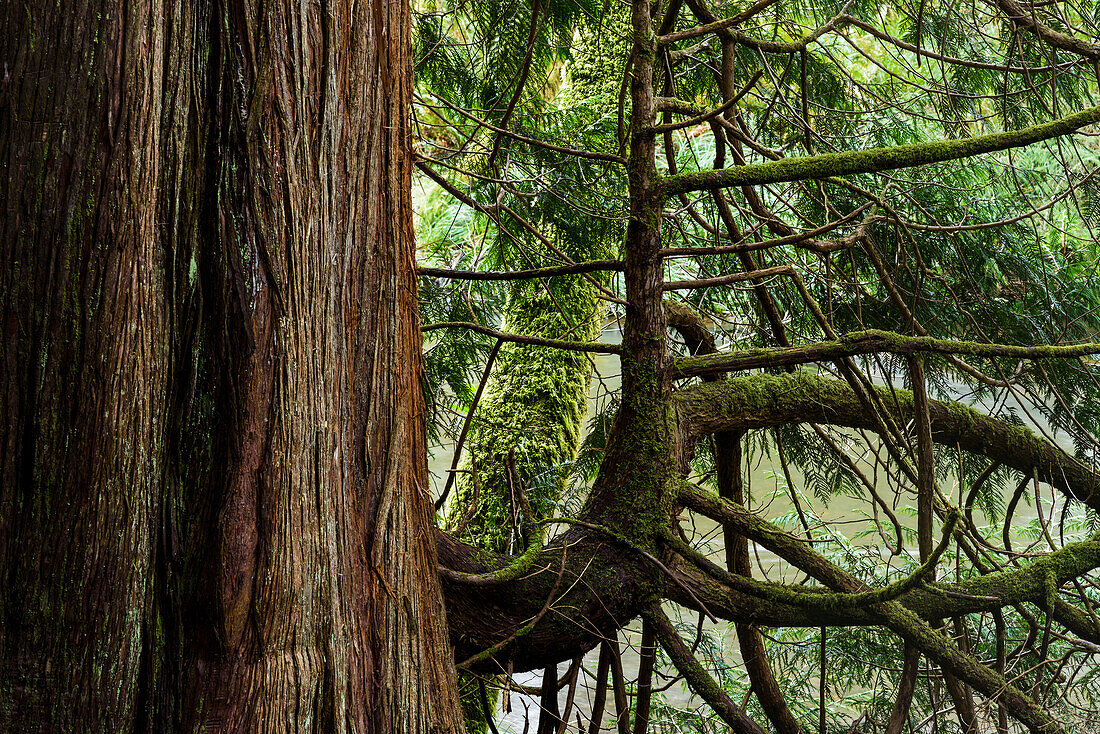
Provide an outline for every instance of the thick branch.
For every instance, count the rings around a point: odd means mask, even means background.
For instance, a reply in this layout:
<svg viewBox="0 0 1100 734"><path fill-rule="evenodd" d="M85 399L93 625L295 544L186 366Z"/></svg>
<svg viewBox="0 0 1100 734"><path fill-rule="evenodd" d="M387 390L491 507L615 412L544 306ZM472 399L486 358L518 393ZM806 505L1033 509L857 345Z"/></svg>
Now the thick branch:
<svg viewBox="0 0 1100 734"><path fill-rule="evenodd" d="M982 154L1020 147L1071 133L1100 120L1100 107L1094 107L1057 120L1017 130L955 140L925 142L891 147L823 154L815 156L783 159L722 169L681 174L667 177L659 185L660 193L665 196L703 190L710 190L735 186L822 179L827 177L879 172L966 158Z"/></svg>
<svg viewBox="0 0 1100 734"><path fill-rule="evenodd" d="M805 422L874 429L875 425L848 384L842 381L803 373L786 375L758 375L702 384L680 392L676 397L686 441L689 445L700 437L717 431L768 427ZM1100 509L1100 474L1029 430L982 414L961 404L929 401L933 441L988 457L1026 474L1036 471L1040 480L1054 486L1095 509ZM883 409L902 425L908 422L913 415L913 396L909 391L876 388L880 393Z"/></svg>

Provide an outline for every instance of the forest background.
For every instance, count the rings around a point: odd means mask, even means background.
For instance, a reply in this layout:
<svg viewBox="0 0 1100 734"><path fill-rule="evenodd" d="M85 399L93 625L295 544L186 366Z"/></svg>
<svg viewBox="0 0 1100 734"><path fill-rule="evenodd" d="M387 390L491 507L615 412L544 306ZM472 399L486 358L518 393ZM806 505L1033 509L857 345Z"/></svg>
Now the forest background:
<svg viewBox="0 0 1100 734"><path fill-rule="evenodd" d="M549 517L577 517L599 470L620 397L617 376L593 370L631 307L621 272L640 189L633 135L646 130L664 197L659 255L674 374L673 400L690 411L723 413L689 438L687 481L747 506L871 588L894 589L877 598L895 598L918 577L963 583L1044 557L1096 533L1096 515L1061 483L1013 461L1000 431L1024 425L1084 464L1095 465L1095 367L1089 359L1031 361L1042 352L962 344L1049 345L1095 341L1097 284L1094 226L1097 144L1088 127L1042 144L942 162L933 145L1059 119L1095 104L1093 10L1075 6L759 2L749 7L676 0L651 6L653 57L641 68L637 10L622 4L472 2L417 8L418 240L440 524L464 540L503 554L529 550ZM798 626L773 626L760 604L797 601L793 591L764 583L741 608L714 609L685 586L628 637L604 639L599 657L575 658L565 671L547 668L540 690L503 677L463 676L469 725L484 730L483 710L499 708L498 687L542 696L542 731L596 728L608 695L619 731L711 731L720 717L739 731L758 731L740 715L778 732L1014 731L1006 709L883 628L813 625L824 608L804 601ZM960 648L1029 692L1033 702L1067 725L1096 727L1093 641L1058 629L1055 593L1037 602L932 620ZM681 517L669 542L689 568L668 572L709 575L739 589L737 577L796 583L795 562L712 514L717 526ZM707 682L696 682L667 643L652 647L665 613L693 653ZM972 406L998 424L972 424L969 440L939 425L954 404ZM894 148L892 161L863 166L845 151ZM653 121L637 119L639 73L647 73ZM1076 603L1091 607L1092 582L1086 574L1071 580ZM621 644L633 645L640 670L615 673ZM745 485L760 462L773 469L767 482ZM655 694L687 687L702 698ZM719 698L741 713L721 717ZM728 358L691 359L722 350Z"/></svg>
<svg viewBox="0 0 1100 734"><path fill-rule="evenodd" d="M487 0L411 5L400 0L91 0L0 4L0 732L414 732L494 729L498 710L538 700L538 733L731 729L739 733L1090 732L1097 729L1100 381L1097 372L1097 4L1090 2L801 2ZM437 496L428 477L429 436L442 463ZM761 483L750 470L767 458L776 477Z"/></svg>

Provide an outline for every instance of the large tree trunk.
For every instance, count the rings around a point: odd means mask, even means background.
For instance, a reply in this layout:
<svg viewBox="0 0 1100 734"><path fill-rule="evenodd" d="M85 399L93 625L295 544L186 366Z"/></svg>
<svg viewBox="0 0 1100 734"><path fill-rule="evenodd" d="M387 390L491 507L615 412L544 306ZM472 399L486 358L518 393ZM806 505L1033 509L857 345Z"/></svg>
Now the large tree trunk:
<svg viewBox="0 0 1100 734"><path fill-rule="evenodd" d="M151 2L7 8L0 18L0 148L6 157L0 176L0 291L5 339L0 449L0 730L458 731L462 726L430 532L410 204L408 5L400 2L279 7L199 2L164 6Z"/></svg>
<svg viewBox="0 0 1100 734"><path fill-rule="evenodd" d="M167 19L148 3L126 7L115 7L6 4L0 29L0 59L5 67L0 89L0 149L4 158L0 188L0 294L4 323L2 452L0 463L0 731L130 731L142 713L142 691L153 633L154 561L159 535L172 325L169 320L170 256L166 250L164 197L154 195L162 181L172 175L169 139L179 134L165 94L190 85L181 69L170 69L164 52L179 41L167 35Z"/></svg>

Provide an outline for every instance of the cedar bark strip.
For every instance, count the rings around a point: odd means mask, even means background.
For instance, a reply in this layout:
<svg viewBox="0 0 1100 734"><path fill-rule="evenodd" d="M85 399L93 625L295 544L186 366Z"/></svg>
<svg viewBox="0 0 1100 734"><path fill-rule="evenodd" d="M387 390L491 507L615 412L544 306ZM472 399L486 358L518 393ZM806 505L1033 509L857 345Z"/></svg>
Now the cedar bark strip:
<svg viewBox="0 0 1100 734"><path fill-rule="evenodd" d="M213 476L222 530L214 565L221 646L199 651L205 673L194 677L189 688L198 726L251 727L277 721L354 731L423 731L438 725L457 730L457 713L438 692L453 690L453 669L446 655L443 601L434 580L435 554L424 528L430 521L427 486L411 219L409 130L408 9L406 3L344 4L280 13L242 2L227 9L217 51L223 103L215 126L227 154L219 163L216 197L220 247L203 262L214 318L206 325L222 349L227 408L225 470Z"/></svg>

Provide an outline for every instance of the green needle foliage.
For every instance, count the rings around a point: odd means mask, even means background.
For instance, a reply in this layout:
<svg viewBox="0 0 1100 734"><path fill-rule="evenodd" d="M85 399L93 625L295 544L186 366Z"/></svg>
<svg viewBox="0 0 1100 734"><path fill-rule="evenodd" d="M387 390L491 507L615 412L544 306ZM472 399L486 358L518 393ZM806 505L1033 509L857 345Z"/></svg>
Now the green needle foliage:
<svg viewBox="0 0 1100 734"><path fill-rule="evenodd" d="M652 165L653 177L704 183L740 166L839 153L917 144L934 153L937 145L1051 122L1096 106L1100 2L1029 4L1026 17L1011 18L1012 0L983 5L924 0L891 3L787 0L758 4L668 0L651 5L651 26L631 25L643 6L473 0L422 6L416 24L418 148L423 168L418 228L422 265L461 271L503 272L619 258L630 260L628 221L646 190L636 171ZM1100 341L1099 150L1094 127L1025 147L841 178L808 173L789 182L721 187L699 184L662 199L661 236L665 297L687 304L723 351L815 342L866 329L992 344L1042 345ZM921 460L929 460L935 516L961 505L965 517L939 576L960 584L1091 537L1097 528L1092 511L983 453L941 444L922 457L917 414L897 423L877 397L864 407L880 424L863 431L797 421L736 436L748 458L734 468L747 482L745 502L872 589L887 586L917 568ZM562 489L595 478L621 402L614 395L598 416L586 417L590 356L523 343L504 343L477 406L472 403L493 337L455 327L428 333L426 386L438 440L455 439L473 409L460 472L444 520L463 539L502 553L522 552L523 520L513 498L518 486L530 497L534 517L568 513ZM764 631L764 647L781 694L803 731L884 732L898 716L911 731L965 731L967 715L954 674L923 658L908 710L896 702L905 645L883 625L817 628L804 624ZM965 358L922 355L923 382L933 400L963 402L1004 422L1041 432L1084 466L1096 469L1100 427L1100 372L1095 361ZM1089 732L1100 709L1095 646L1045 599L929 621L975 660L1004 674L1062 723ZM577 341L597 340L605 316L623 317L635 307L628 274L598 272L511 281L433 274L420 282L424 322L471 322L507 333ZM750 680L718 627L701 633L688 623L681 631L720 686L758 722L774 720L757 680ZM914 390L913 364L901 356L873 355L803 368L865 386ZM648 720L655 731L710 730L712 714L657 695ZM691 479L720 492L730 444L707 439L690 446ZM1058 596L1096 624L1097 587L1084 576ZM1002 703L966 687L980 731L998 730ZM751 487L752 466L763 459L773 465L775 493ZM698 350L687 328L669 330L671 358ZM721 561L721 533L706 527L688 537ZM639 87L656 99L653 119L635 118ZM631 142L653 134L652 160L640 161ZM840 526L829 507L847 503L860 508Z"/></svg>

